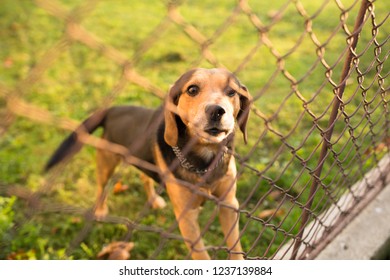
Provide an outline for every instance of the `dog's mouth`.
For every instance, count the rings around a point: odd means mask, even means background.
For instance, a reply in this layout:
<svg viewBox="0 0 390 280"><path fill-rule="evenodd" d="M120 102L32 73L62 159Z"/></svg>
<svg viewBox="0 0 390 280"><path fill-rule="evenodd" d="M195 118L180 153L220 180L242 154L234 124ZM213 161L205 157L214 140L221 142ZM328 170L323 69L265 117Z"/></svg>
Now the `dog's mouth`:
<svg viewBox="0 0 390 280"><path fill-rule="evenodd" d="M208 126L200 130L196 131L196 129L194 132L198 139L205 143L210 143L208 144L215 143L219 143L225 139L232 131L226 128L223 128L215 126Z"/></svg>
<svg viewBox="0 0 390 280"><path fill-rule="evenodd" d="M213 136L217 136L221 134L222 133L227 133L227 130L220 129L216 127L212 127L212 128L205 129L204 131L210 135Z"/></svg>

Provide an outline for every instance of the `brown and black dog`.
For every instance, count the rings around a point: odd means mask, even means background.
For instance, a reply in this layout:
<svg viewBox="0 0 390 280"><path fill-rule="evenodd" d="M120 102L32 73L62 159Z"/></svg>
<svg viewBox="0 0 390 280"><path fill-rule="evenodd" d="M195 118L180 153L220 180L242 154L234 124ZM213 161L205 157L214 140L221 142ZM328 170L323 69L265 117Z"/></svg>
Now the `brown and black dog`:
<svg viewBox="0 0 390 280"><path fill-rule="evenodd" d="M96 113L82 123L80 128L90 134L99 127L104 127L103 139L126 147L131 155L156 166L160 173L138 166L147 176L142 176L149 201L154 208L165 207L165 201L155 192L152 179L157 182L165 184L181 233L193 259L210 259L202 240L198 219L200 207L206 198L212 196L218 201L220 221L231 259L244 259L239 237L238 214L239 205L236 196L236 169L235 160L231 153L233 149L234 131L237 123L243 134L246 143L246 127L252 98L247 90L232 73L224 69L205 69L199 68L187 72L180 77L170 89L164 105L156 110L131 106L113 107ZM107 214L107 206L101 197L105 186L120 161L121 157L105 150L97 150L97 166L98 200L95 215L100 216ZM76 153L82 145L74 131L60 146L46 165L47 170L66 158Z"/></svg>

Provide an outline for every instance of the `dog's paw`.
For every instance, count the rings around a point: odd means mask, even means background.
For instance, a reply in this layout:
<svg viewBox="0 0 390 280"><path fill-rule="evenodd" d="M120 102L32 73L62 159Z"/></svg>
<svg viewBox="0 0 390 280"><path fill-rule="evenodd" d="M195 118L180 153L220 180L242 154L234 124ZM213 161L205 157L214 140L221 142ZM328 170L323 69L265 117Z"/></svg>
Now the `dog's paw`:
<svg viewBox="0 0 390 280"><path fill-rule="evenodd" d="M103 206L105 207L96 208L94 215L95 215L95 219L99 221L100 220L104 219L108 214L109 210L108 212L108 208L107 206Z"/></svg>
<svg viewBox="0 0 390 280"><path fill-rule="evenodd" d="M151 205L153 209L161 209L165 208L167 204L166 203L164 199L160 196L156 195L156 196L152 198L149 202Z"/></svg>

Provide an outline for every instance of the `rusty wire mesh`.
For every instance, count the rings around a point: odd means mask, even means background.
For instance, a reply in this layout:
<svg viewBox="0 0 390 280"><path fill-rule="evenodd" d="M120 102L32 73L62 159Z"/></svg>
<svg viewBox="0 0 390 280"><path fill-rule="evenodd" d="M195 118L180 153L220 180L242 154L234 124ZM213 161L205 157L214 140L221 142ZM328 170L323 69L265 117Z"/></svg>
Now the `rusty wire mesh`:
<svg viewBox="0 0 390 280"><path fill-rule="evenodd" d="M111 190L117 181L128 181L129 191L112 198L117 202L104 221L95 221L91 211L94 207L93 192L93 157L89 152L48 174L40 174L37 165L42 166L63 136L74 129L89 113L115 104L132 103L155 107L164 97L169 85L186 70L195 67L226 67L237 75L249 89L254 99L249 126L249 141L246 146L239 141L235 156L238 164L238 191L241 238L246 259L313 258L367 202L389 182L389 116L387 100L388 87L385 82L388 75L389 37L388 10L382 2L376 10L376 1L319 1L315 4L304 1L288 0L265 4L260 1L229 1L228 9L220 11L217 4L204 4L181 1L162 1L143 11L142 17L124 17L123 26L110 26L110 17L116 17L100 7L102 1L59 1L35 0L33 7L41 15L54 20L50 29L56 30L56 36L42 49L31 51L32 60L16 63L11 48L2 61L5 74L12 67L25 67L23 74L0 80L0 95L2 103L0 129L2 154L0 173L0 190L3 197L17 198L12 211L18 211L17 218L7 226L2 226L1 258L28 258L27 251L65 250L60 254L39 254L40 258L96 258L99 249L112 241L135 241L134 258L189 258L170 209L161 213L140 202L145 199L132 184L139 184L137 172L123 164L110 182ZM202 231L212 258L226 258L227 251L216 221L217 202L211 197L203 212ZM19 235L27 235L25 224L31 224L49 239L56 235L64 235L64 244L14 244L13 240ZM122 155L129 164L137 162L123 146L103 141L97 136L84 135L83 143ZM25 52L34 47L34 41L17 30L21 28L16 19L3 36L11 36L13 31L21 42L27 41ZM62 99L59 92L50 89L64 83L81 83L70 99ZM120 37L109 41L105 35L112 28L124 29ZM87 78L95 71L109 77L109 81ZM38 140L29 140L28 134L35 130L43 134ZM104 31L87 19L100 17ZM129 203L137 204L138 209L129 214ZM137 28L147 28L146 36L137 34ZM67 63L75 64L73 71L61 67ZM58 219L70 227L54 225L53 220ZM46 97L39 101L33 97L46 93ZM216 23L207 21L208 16L218 18ZM22 174L16 179L9 177L14 173ZM86 58L78 57L78 51L86 54ZM99 63L107 64L107 68L99 69ZM154 23L145 27L144 19ZM28 155L25 151L34 151L35 157ZM328 9L335 20L330 22ZM71 77L62 80L63 74ZM202 13L192 13L196 8ZM92 82L91 90L85 88ZM5 199L0 205L5 209Z"/></svg>

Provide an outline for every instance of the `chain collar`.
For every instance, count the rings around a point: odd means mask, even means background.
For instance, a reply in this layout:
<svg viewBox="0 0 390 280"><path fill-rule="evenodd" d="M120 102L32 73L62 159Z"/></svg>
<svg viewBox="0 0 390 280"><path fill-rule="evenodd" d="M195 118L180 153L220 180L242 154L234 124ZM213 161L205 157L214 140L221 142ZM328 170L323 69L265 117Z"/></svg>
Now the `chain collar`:
<svg viewBox="0 0 390 280"><path fill-rule="evenodd" d="M217 168L223 160L225 156L226 152L226 147L220 157L220 158L211 168L201 169L200 169L196 167L187 160L178 146L173 146L172 149L174 153L179 161L181 166L185 169L191 172L193 172L199 174L204 174L213 170ZM217 156L219 155L218 153Z"/></svg>

